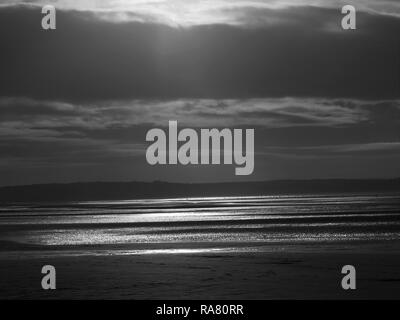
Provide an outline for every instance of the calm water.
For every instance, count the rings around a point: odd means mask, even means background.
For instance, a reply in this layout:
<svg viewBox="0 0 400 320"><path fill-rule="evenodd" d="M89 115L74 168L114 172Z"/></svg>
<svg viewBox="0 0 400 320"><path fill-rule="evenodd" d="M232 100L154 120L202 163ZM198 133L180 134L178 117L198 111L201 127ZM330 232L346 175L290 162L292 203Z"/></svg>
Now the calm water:
<svg viewBox="0 0 400 320"><path fill-rule="evenodd" d="M300 245L306 248L322 248L332 246L344 249L350 245L362 250L366 245L383 245L390 250L400 249L400 195L356 195L352 196L282 196L170 199L119 201L76 202L53 204L32 204L0 206L0 257L4 259L51 255L97 255L132 254L184 253L233 251L231 252L278 250L292 246Z"/></svg>

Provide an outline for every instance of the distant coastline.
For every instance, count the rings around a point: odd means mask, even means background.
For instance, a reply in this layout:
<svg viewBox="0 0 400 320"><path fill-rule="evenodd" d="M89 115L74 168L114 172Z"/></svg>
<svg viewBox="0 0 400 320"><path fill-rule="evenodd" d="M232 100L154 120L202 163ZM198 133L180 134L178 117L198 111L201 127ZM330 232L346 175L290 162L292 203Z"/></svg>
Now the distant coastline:
<svg viewBox="0 0 400 320"><path fill-rule="evenodd" d="M44 202L67 201L112 200L185 197L207 197L230 196L251 196L295 194L336 194L359 193L400 193L400 178L395 179L335 179L313 180L284 180L249 182L196 183L175 183L158 181L152 182L83 182L59 184L41 184L33 185L0 187L0 203L21 202Z"/></svg>

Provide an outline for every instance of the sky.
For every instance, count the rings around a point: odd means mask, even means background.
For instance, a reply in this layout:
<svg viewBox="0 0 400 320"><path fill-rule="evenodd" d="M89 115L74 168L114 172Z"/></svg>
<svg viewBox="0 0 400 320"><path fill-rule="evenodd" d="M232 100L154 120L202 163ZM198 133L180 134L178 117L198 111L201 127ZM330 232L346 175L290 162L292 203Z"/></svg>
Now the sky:
<svg viewBox="0 0 400 320"><path fill-rule="evenodd" d="M332 178L400 178L400 3L396 0L318 1L305 0L265 1L218 0L210 1L191 0L75 1L6 1L0 5L0 185L82 181L150 181L157 180L189 182ZM177 120L179 128L255 128L255 170L252 176L235 176L233 166L151 166L146 163L146 132L152 128L167 128L169 120ZM57 8L57 30L46 31L41 28L41 5L50 3ZM341 6L351 4L357 8L357 30L341 30Z"/></svg>

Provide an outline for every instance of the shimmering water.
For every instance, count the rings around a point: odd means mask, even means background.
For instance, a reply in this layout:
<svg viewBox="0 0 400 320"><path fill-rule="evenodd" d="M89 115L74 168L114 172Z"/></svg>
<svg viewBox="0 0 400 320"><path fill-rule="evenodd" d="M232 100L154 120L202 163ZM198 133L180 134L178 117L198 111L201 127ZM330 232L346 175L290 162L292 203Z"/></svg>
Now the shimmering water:
<svg viewBox="0 0 400 320"><path fill-rule="evenodd" d="M191 253L204 252L277 250L283 246L304 245L310 247L332 245L339 246L373 244L385 243L394 250L400 249L400 195L361 195L333 196L286 196L165 199L117 201L75 202L68 203L9 205L0 207L0 257L65 254L86 255L181 253Z"/></svg>

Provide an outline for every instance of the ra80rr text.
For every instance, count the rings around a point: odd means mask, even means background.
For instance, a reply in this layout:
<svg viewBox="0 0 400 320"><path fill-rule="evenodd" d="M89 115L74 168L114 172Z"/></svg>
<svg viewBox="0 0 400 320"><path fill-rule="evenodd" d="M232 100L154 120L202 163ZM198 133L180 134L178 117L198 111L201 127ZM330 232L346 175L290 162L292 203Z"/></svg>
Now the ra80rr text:
<svg viewBox="0 0 400 320"><path fill-rule="evenodd" d="M191 314L196 314L200 313L202 315L244 315L244 310L243 305L233 305L229 304L223 305L200 305L200 308L193 307L187 306L176 306L164 304L161 306L156 306L156 315L170 315L181 316L185 318Z"/></svg>

